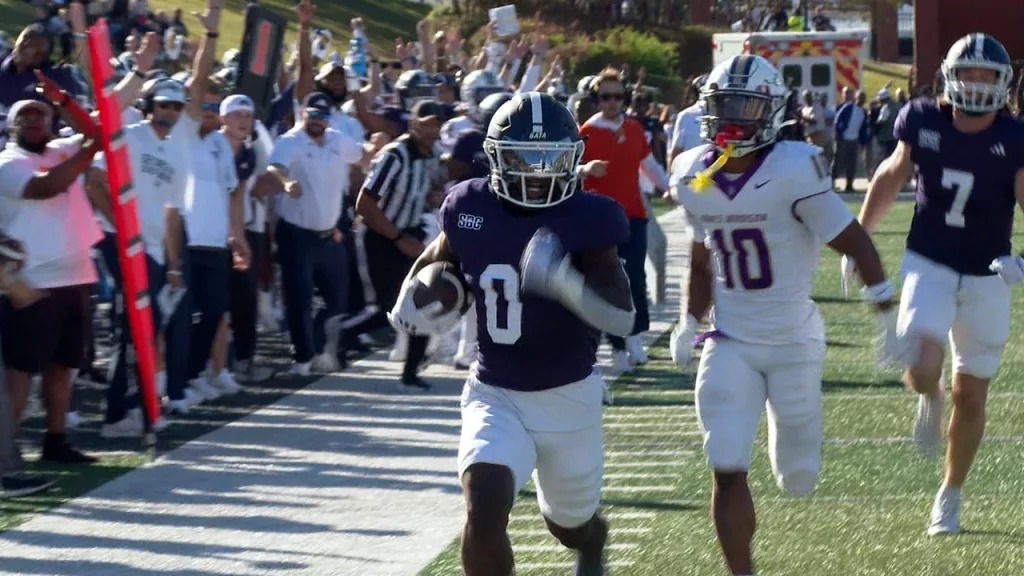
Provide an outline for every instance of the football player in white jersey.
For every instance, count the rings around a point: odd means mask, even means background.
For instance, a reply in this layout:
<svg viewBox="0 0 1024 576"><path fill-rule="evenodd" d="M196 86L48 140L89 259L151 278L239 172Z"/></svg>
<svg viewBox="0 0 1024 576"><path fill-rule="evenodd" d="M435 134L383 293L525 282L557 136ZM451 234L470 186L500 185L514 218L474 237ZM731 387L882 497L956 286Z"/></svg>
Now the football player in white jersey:
<svg viewBox="0 0 1024 576"><path fill-rule="evenodd" d="M785 111L785 87L778 71L764 58L744 54L732 58L714 69L700 93L706 112L701 119L701 136L708 143L676 157L672 167L673 189L694 231L690 269L688 311L681 336L690 340L713 301L712 328L701 355L696 384L696 405L706 456L713 471L712 515L727 566L734 575L754 575L751 546L755 528L755 512L746 477L761 415L767 405L770 460L778 485L789 495L804 495L815 487L822 461L821 382L825 352L824 324L810 295L821 243L853 258L865 282L864 299L878 307L881 330L886 342L895 341L894 289L887 280L876 249L843 201L834 193L829 170L820 148L801 142L776 142Z"/></svg>

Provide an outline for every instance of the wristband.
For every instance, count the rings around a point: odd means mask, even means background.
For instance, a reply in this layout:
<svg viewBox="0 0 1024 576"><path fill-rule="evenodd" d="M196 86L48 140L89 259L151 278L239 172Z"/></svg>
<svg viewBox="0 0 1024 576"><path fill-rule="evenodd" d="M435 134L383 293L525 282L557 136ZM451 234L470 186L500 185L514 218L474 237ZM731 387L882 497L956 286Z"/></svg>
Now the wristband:
<svg viewBox="0 0 1024 576"><path fill-rule="evenodd" d="M215 32L210 32L209 30L206 34L206 38L215 39L219 37L219 33Z"/></svg>

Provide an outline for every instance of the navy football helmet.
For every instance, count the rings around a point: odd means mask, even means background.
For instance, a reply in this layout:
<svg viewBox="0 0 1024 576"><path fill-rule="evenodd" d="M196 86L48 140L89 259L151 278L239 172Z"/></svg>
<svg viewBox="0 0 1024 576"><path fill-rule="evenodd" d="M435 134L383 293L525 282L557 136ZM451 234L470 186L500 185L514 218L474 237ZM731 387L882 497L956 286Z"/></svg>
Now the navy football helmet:
<svg viewBox="0 0 1024 576"><path fill-rule="evenodd" d="M960 39L951 46L941 66L946 98L953 107L972 114L981 114L999 111L1006 105L1013 76L1013 70L1010 58L1004 46L992 36L978 33L972 33ZM971 78L961 79L960 72L969 69L980 69L994 71L995 75L993 82L983 82Z"/></svg>
<svg viewBox="0 0 1024 576"><path fill-rule="evenodd" d="M475 115L472 119L478 123L485 132L487 130L496 112L507 102L512 99L513 94L509 92L492 94L484 98L479 104Z"/></svg>
<svg viewBox="0 0 1024 576"><path fill-rule="evenodd" d="M394 87L400 98L402 105L405 110L410 110L415 103L421 100L438 99L438 90L436 81L433 77L422 70L417 69L405 71L396 82Z"/></svg>
<svg viewBox="0 0 1024 576"><path fill-rule="evenodd" d="M533 209L554 206L568 199L578 188L577 168L584 152L584 144L573 116L567 108L548 95L538 92L518 93L498 109L488 126L484 146L491 173L490 180L492 188L499 197L515 205Z"/></svg>

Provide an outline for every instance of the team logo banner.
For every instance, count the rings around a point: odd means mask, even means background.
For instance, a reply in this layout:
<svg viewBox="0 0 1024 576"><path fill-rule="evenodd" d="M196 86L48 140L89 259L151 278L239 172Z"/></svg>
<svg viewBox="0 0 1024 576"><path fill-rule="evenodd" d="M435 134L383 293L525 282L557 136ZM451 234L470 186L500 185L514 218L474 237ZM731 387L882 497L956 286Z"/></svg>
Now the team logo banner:
<svg viewBox="0 0 1024 576"><path fill-rule="evenodd" d="M281 50L287 23L284 17L258 5L249 5L246 11L244 32L240 52L237 91L250 97L255 105L257 118L265 120L268 107L275 94L273 85L277 80L281 57Z"/></svg>

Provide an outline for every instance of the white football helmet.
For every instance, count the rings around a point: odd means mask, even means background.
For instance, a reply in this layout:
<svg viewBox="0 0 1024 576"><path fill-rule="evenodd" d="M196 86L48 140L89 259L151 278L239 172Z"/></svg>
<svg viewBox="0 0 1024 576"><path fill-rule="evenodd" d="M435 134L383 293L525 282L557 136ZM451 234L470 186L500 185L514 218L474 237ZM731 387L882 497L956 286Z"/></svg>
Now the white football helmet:
<svg viewBox="0 0 1024 576"><path fill-rule="evenodd" d="M493 72L486 70L478 70L471 72L462 79L460 93L461 100L467 107L468 114L473 121L478 121L479 105L484 99L492 94L507 92L508 90L499 77Z"/></svg>
<svg viewBox="0 0 1024 576"><path fill-rule="evenodd" d="M701 118L700 137L723 151L728 144L732 146L732 156L741 157L775 142L783 125L786 109L786 88L780 73L769 61L762 57L748 54L742 54L733 57L716 67L708 76L700 92L700 97L705 113Z"/></svg>
<svg viewBox="0 0 1024 576"><path fill-rule="evenodd" d="M973 33L961 38L951 46L941 66L946 98L952 106L971 114L982 114L999 111L1006 105L1014 75L1011 60L1004 46L995 38L985 34ZM962 80L959 75L961 70L976 69L991 70L994 74L994 82L980 82L976 80Z"/></svg>

